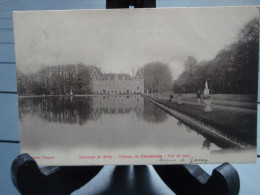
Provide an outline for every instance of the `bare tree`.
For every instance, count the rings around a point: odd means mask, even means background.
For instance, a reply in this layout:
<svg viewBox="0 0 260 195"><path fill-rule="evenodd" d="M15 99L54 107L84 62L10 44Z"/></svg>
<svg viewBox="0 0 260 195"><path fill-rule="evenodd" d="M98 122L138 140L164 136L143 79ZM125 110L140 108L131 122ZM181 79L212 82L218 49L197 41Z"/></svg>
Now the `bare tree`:
<svg viewBox="0 0 260 195"><path fill-rule="evenodd" d="M196 68L197 62L197 60L192 56L188 56L184 64L186 72L187 70L191 77L194 73Z"/></svg>

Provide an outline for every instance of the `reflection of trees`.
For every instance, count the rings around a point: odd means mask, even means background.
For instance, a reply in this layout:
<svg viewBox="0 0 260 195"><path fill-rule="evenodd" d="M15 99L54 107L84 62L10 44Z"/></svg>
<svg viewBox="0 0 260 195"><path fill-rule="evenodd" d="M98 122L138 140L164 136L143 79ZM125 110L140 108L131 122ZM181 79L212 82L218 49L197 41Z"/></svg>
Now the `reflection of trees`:
<svg viewBox="0 0 260 195"><path fill-rule="evenodd" d="M150 123L160 123L166 120L167 119L167 115L169 115L164 111L163 111L158 107L151 103L147 101L144 101L144 107L143 118L144 120L149 122Z"/></svg>
<svg viewBox="0 0 260 195"><path fill-rule="evenodd" d="M134 113L137 118L147 121L150 123L159 123L164 121L167 117L167 113L163 111L153 104L148 102L146 99L144 102L144 99L137 95L138 96L98 96L93 99L93 109L95 114L93 119L97 120L98 119L100 118L102 114L114 114L112 115L121 114L127 114Z"/></svg>
<svg viewBox="0 0 260 195"><path fill-rule="evenodd" d="M22 120L23 116L30 113L50 122L67 123L73 124L74 123L78 123L82 125L90 119L90 115L91 105L89 99L87 102L85 98L78 98L75 102L73 97L49 97L47 98L32 98L28 99L28 98L19 100L19 112L20 120Z"/></svg>
<svg viewBox="0 0 260 195"><path fill-rule="evenodd" d="M167 117L167 113L166 113L153 104L150 103L139 96L106 96L86 97L59 96L55 97L27 98L19 99L19 115L21 122L24 116L28 114L37 116L44 120L50 122L63 123L67 123L72 124L77 123L81 125L85 124L89 120L93 121L102 120L102 115L126 115L124 114L130 115L130 118L136 117L143 120L147 121L150 123L159 123L164 121Z"/></svg>
<svg viewBox="0 0 260 195"><path fill-rule="evenodd" d="M182 122L178 120L177 123L177 124L180 128L182 126Z"/></svg>
<svg viewBox="0 0 260 195"><path fill-rule="evenodd" d="M211 142L207 139L206 138L203 142L202 149L206 148L208 151L210 148Z"/></svg>

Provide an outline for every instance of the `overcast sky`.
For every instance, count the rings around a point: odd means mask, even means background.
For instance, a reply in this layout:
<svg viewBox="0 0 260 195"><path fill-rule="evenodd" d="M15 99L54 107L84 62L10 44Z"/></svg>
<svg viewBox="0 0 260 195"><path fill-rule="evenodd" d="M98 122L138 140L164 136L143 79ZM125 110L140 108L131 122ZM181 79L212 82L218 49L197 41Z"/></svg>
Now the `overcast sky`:
<svg viewBox="0 0 260 195"><path fill-rule="evenodd" d="M103 72L122 73L132 73L132 69L136 69L150 62L160 61L170 65L175 80L183 70L183 64L188 56L194 56L198 61L205 60L209 60L215 57L217 53L227 45L237 40L237 35L247 22L258 16L258 12L257 8L221 8L196 8L154 9L98 10L56 11L24 12L15 12L14 17L15 40L16 62L17 66L22 72L36 71L43 65L51 65L74 64L83 63L87 65L94 65L100 67Z"/></svg>

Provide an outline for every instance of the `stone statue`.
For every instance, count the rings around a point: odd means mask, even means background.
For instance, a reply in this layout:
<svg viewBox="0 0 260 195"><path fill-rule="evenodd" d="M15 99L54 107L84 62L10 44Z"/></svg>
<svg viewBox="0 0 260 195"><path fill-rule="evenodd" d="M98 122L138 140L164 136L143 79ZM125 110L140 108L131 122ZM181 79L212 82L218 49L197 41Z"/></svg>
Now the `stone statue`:
<svg viewBox="0 0 260 195"><path fill-rule="evenodd" d="M211 112L212 110L210 106L212 99L211 101L211 97L209 93L208 83L207 80L206 80L204 92L204 102L206 105L205 110L203 111L207 112Z"/></svg>
<svg viewBox="0 0 260 195"><path fill-rule="evenodd" d="M204 92L204 95L207 96L209 95L208 83L207 80L206 80Z"/></svg>

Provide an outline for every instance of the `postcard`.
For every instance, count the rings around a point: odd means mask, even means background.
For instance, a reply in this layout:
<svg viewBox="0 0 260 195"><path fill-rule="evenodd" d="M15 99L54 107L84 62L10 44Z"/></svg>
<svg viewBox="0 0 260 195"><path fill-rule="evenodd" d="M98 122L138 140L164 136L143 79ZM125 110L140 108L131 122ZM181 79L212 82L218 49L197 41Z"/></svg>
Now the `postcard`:
<svg viewBox="0 0 260 195"><path fill-rule="evenodd" d="M124 9L104 10L25 11L13 12L19 113L21 153L28 153L41 165L103 165L174 164L231 163L247 163L256 161L257 104L259 35L259 12L257 7L213 7L207 8Z"/></svg>

